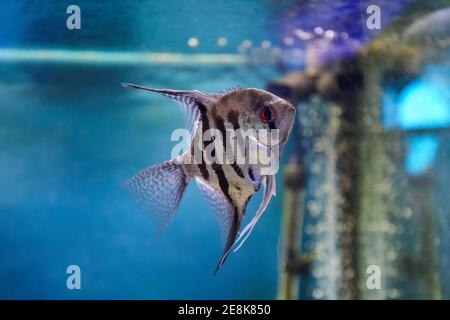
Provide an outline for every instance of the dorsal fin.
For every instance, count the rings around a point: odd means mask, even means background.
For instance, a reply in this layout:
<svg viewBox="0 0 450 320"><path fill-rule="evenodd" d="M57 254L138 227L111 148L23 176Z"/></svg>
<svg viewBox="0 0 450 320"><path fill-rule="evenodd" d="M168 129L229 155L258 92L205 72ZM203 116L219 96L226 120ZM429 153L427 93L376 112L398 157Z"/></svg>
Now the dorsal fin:
<svg viewBox="0 0 450 320"><path fill-rule="evenodd" d="M239 86L234 86L229 88L218 92L212 93L204 93L207 95L214 98L218 99L222 98L231 93L241 91L246 89Z"/></svg>
<svg viewBox="0 0 450 320"><path fill-rule="evenodd" d="M186 125L192 134L195 130L195 123L199 120L200 114L200 108L210 106L218 101L219 97L211 94L207 94L196 90L182 90L160 89L151 88L129 83L122 83L122 86L126 87L130 87L143 90L159 93L171 98L179 104L185 116L186 120Z"/></svg>

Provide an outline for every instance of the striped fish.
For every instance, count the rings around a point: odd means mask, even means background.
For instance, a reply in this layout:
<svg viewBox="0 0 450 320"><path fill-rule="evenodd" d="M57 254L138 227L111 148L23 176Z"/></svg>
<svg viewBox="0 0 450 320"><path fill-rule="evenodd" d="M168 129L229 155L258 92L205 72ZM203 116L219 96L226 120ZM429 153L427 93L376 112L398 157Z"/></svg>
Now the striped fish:
<svg viewBox="0 0 450 320"><path fill-rule="evenodd" d="M234 154L226 147L235 144L226 144L228 130L276 130L279 134L278 147L282 147L287 141L295 119L295 108L288 102L266 91L253 88L234 88L219 93L209 94L194 90L188 91L149 88L133 84L124 83L123 86L141 89L162 94L178 102L186 116L188 126L192 135L192 140L188 150L177 158L150 167L138 173L126 182L126 186L136 200L144 209L156 211L160 217L163 227L169 223L190 180L194 178L199 188L220 219L222 234L226 241L224 250L215 272L222 266L233 247L237 250L249 236L258 220L265 210L276 190L274 174L263 174L259 163L232 161L226 160L236 160ZM212 148L212 155L219 149L217 145L210 146L216 141L204 139L202 135L209 129L216 129L223 137L222 142L224 161L208 162L205 158L205 151ZM252 220L240 231L249 199L263 187L264 197L260 206ZM274 147L251 136L256 142L257 146L270 151ZM243 151L248 161L248 153L256 152L243 144ZM200 159L195 159L195 154L200 154Z"/></svg>

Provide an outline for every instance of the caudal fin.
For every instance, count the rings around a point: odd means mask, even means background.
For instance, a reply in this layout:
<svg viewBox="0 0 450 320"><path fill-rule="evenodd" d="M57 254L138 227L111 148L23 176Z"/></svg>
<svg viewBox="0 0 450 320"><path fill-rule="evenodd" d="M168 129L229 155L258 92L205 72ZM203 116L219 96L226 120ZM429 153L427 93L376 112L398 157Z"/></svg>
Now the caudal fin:
<svg viewBox="0 0 450 320"><path fill-rule="evenodd" d="M175 160L170 160L159 164L155 165L141 171L125 182L125 186L140 207L151 214L155 219L158 224L157 234L159 234L170 222L179 204L188 182L188 180L181 165Z"/></svg>

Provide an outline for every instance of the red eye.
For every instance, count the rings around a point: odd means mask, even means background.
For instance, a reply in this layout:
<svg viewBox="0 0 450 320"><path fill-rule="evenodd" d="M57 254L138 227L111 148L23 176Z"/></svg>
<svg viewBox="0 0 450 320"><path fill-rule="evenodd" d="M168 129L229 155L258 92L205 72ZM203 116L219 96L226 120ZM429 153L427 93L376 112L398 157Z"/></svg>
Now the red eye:
<svg viewBox="0 0 450 320"><path fill-rule="evenodd" d="M262 122L267 123L273 120L274 116L274 113L271 107L269 106L264 106L259 109L259 116Z"/></svg>

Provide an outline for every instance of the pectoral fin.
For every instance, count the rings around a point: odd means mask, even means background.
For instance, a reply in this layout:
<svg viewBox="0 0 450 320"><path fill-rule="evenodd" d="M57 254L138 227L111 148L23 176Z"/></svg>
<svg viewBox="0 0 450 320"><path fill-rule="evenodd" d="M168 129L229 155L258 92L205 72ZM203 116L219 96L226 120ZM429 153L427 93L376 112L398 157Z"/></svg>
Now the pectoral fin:
<svg viewBox="0 0 450 320"><path fill-rule="evenodd" d="M262 180L264 191L264 197L255 215L252 219L244 228L236 241L237 246L234 250L235 253L243 244L250 235L254 227L264 212L268 205L271 199L272 195L276 195L276 184L274 174L269 176L264 176Z"/></svg>

